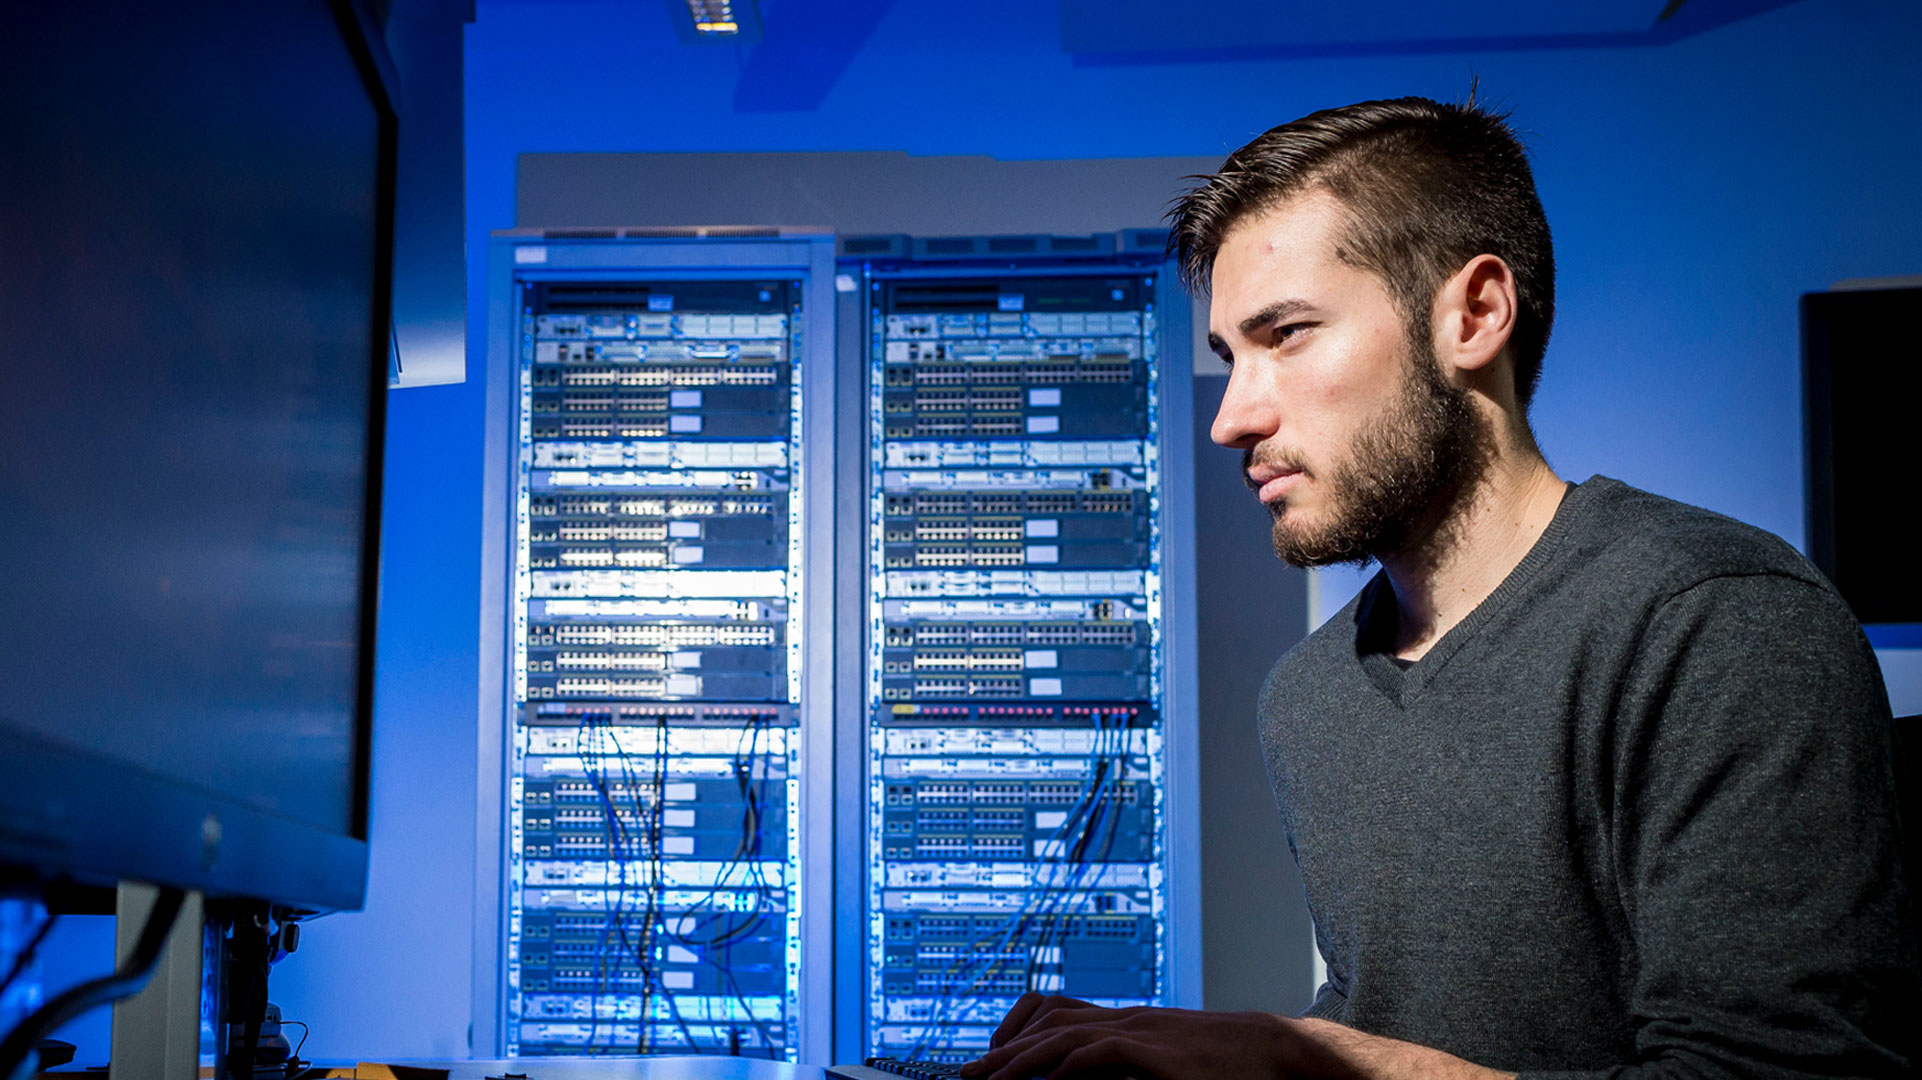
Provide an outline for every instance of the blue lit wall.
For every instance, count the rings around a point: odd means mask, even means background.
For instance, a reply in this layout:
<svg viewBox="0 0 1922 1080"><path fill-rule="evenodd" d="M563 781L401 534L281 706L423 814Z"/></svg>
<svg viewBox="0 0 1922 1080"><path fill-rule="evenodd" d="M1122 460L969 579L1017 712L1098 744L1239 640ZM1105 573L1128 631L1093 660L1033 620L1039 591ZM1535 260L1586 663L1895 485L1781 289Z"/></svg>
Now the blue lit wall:
<svg viewBox="0 0 1922 1080"><path fill-rule="evenodd" d="M1457 98L1477 73L1485 95L1508 103L1530 136L1560 258L1561 313L1535 415L1551 463L1574 479L1598 471L1731 514L1798 541L1802 533L1796 296L1842 278L1922 272L1922 128L1913 119L1922 91L1922 5L1857 0L1808 0L1661 47L1080 67L1060 52L1056 7L1046 0L902 1L883 13L840 74L833 41L773 69L819 105L795 111L736 111L736 90L756 110L782 104L781 82L731 47L689 48L674 38L662 3L484 0L466 41L470 382L398 392L394 399L369 911L315 923L306 950L277 969L275 999L316 1026L309 1053L367 1057L461 1053L466 1047L471 975L475 710L477 706L483 265L487 232L515 224L515 157L525 151L900 150L1024 159L1224 154L1263 129L1317 107L1407 92ZM781 9L814 7L796 0L765 0L771 37ZM1922 707L1915 675L1896 695Z"/></svg>

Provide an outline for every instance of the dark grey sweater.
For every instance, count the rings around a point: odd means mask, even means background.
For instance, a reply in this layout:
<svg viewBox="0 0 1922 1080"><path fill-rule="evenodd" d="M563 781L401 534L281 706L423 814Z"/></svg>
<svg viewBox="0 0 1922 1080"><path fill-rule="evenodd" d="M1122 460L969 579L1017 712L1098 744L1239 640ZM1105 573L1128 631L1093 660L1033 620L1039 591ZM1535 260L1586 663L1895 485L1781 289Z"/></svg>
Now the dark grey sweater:
<svg viewBox="0 0 1922 1080"><path fill-rule="evenodd" d="M1266 761L1330 974L1309 1013L1511 1071L1625 1078L1909 1075L1910 1031L1922 1023L1915 943L1896 849L1887 697L1871 650L1844 603L1817 571L1778 538L1732 520L1598 477L1570 490L1547 532L1496 591L1405 672L1386 651L1396 617L1391 585L1379 574L1347 608L1275 665L1259 708Z"/></svg>

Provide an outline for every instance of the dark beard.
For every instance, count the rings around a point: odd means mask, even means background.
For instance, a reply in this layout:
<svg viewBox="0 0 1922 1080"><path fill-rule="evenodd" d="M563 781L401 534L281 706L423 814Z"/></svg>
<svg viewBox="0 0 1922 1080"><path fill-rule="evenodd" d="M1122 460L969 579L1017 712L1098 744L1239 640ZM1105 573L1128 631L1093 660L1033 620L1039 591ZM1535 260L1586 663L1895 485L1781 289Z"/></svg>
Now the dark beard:
<svg viewBox="0 0 1922 1080"><path fill-rule="evenodd" d="M1296 567L1354 564L1402 551L1415 536L1444 527L1484 467L1487 441L1468 392L1443 380L1432 345L1424 334L1409 334L1410 361L1396 402L1361 434L1347 460L1336 463L1325 476L1333 520L1311 532L1284 523L1285 497L1267 505L1274 518L1271 541L1278 557ZM1244 479L1253 461L1253 450L1244 451Z"/></svg>

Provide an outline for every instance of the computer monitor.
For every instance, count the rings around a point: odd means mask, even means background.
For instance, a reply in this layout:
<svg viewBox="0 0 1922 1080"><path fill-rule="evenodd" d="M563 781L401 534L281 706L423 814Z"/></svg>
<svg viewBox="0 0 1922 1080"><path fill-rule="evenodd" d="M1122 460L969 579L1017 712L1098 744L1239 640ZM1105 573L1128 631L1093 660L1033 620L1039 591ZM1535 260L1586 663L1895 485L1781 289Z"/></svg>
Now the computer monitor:
<svg viewBox="0 0 1922 1080"><path fill-rule="evenodd" d="M0 356L0 658L0 867L11 873L103 882L132 880L315 909L359 908L365 891L379 485L389 344L396 121L390 67L366 14L351 0L138 3L7 4L0 18Z"/></svg>
<svg viewBox="0 0 1922 1080"><path fill-rule="evenodd" d="M1914 417L1922 398L1922 341L1916 327L1922 323L1922 280L1904 287L1841 289L1804 295L1801 305L1808 493L1808 555L1829 576L1864 624L1922 624L1922 580L1909 570L1917 540L1909 497L1921 438Z"/></svg>

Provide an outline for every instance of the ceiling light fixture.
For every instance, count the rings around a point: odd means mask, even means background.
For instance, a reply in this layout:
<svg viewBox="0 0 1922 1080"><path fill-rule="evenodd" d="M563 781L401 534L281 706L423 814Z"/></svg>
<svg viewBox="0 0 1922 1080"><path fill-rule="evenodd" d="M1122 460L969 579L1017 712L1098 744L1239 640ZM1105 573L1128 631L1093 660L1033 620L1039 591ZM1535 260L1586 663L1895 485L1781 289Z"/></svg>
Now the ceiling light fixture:
<svg viewBox="0 0 1922 1080"><path fill-rule="evenodd" d="M721 40L738 41L758 37L759 21L754 0L684 0L695 37L700 40Z"/></svg>

